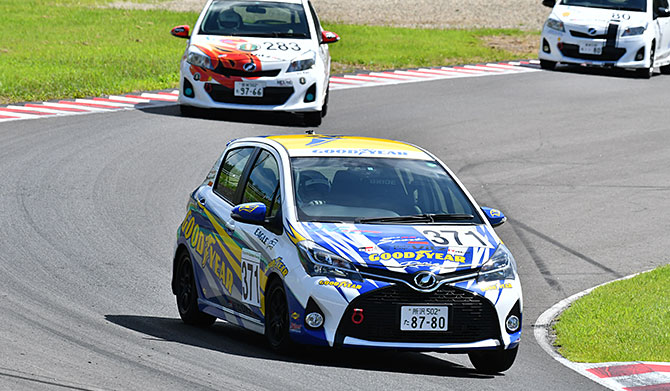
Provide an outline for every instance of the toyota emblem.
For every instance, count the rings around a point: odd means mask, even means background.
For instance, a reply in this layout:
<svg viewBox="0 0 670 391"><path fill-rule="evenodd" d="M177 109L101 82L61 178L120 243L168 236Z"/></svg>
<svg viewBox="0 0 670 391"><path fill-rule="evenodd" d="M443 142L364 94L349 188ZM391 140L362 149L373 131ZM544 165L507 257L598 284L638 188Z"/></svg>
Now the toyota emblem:
<svg viewBox="0 0 670 391"><path fill-rule="evenodd" d="M588 32L591 35L595 35L597 32L598 31L594 28L590 28L589 27Z"/></svg>
<svg viewBox="0 0 670 391"><path fill-rule="evenodd" d="M243 65L243 69L247 72L253 72L256 70L256 66L255 63L251 62L252 63L247 63Z"/></svg>
<svg viewBox="0 0 670 391"><path fill-rule="evenodd" d="M419 288L424 289L430 289L434 287L437 283L437 278L432 272L420 272L415 275L414 280L415 285Z"/></svg>

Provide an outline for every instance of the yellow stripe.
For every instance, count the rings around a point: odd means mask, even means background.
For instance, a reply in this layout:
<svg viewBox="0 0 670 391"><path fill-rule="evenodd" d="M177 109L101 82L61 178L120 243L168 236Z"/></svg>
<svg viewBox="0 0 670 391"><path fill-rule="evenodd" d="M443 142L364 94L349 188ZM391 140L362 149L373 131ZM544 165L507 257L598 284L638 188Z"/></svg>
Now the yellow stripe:
<svg viewBox="0 0 670 391"><path fill-rule="evenodd" d="M225 230L216 220L216 219L207 209L203 208L205 213L212 224L218 235L214 235L216 240L222 250L223 251L228 253L232 257L227 257L230 265L233 269L237 275L238 279L241 279L241 268L238 262L235 262L234 259L241 260L241 249L232 239L225 231ZM226 244L229 249L235 253L228 252L225 246L220 241L219 237L221 237Z"/></svg>

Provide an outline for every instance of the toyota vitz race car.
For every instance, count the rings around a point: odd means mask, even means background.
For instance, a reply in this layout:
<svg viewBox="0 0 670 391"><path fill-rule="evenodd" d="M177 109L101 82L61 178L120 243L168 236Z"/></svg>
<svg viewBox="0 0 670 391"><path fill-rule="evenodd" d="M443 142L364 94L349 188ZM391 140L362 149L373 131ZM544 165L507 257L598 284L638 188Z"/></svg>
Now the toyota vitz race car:
<svg viewBox="0 0 670 391"><path fill-rule="evenodd" d="M193 107L256 110L272 110L304 113L305 122L311 126L318 126L327 112L330 65L329 44L340 40L336 34L322 29L314 9L308 0L239 1L235 0L208 0L195 25L192 34L188 25L175 26L170 33L175 36L189 39L180 67L179 103L183 114L192 114Z"/></svg>
<svg viewBox="0 0 670 391"><path fill-rule="evenodd" d="M265 335L273 348L282 351L296 343L326 346L370 347L468 354L477 370L494 374L508 369L513 364L521 337L522 291L513 256L492 229L507 219L499 210L480 207L444 163L425 150L409 144L379 139L309 134L245 138L231 141L204 181L190 196L185 217L177 232L172 285L181 319L188 324L207 326L219 318Z"/></svg>
<svg viewBox="0 0 670 391"><path fill-rule="evenodd" d="M539 53L540 64L543 69L554 69L557 62L607 67L634 68L640 77L647 78L651 77L655 67L660 67L661 73L670 74L670 10L667 0L558 0L544 0L543 5L554 7L543 28Z"/></svg>

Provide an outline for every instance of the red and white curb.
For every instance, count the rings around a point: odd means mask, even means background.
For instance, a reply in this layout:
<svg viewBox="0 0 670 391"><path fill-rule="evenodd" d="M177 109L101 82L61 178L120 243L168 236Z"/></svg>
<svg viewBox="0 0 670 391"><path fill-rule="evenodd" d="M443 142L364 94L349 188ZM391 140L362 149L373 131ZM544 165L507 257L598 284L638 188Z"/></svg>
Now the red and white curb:
<svg viewBox="0 0 670 391"><path fill-rule="evenodd" d="M163 92L152 92L142 93L138 95L130 94L121 96L114 95L103 98L98 97L89 99L62 100L55 102L27 103L20 105L11 105L0 107L0 122L69 115L75 115L106 112L147 107L152 106L158 106L176 103L178 98L178 90Z"/></svg>
<svg viewBox="0 0 670 391"><path fill-rule="evenodd" d="M670 363L652 362L622 362L600 363L576 363L568 360L556 352L551 343L549 336L549 330L554 319L575 301L601 286L617 281L631 278L641 273L637 273L626 277L593 287L569 297L556 304L539 316L534 325L534 335L539 345L551 356L556 360L567 367L611 390L620 391L670 391Z"/></svg>
<svg viewBox="0 0 670 391"><path fill-rule="evenodd" d="M539 60L529 60L531 61L507 62L445 67L389 71L383 72L374 72L333 76L330 79L330 90L370 87L427 81L442 79L490 76L520 73L534 72L538 71Z"/></svg>
<svg viewBox="0 0 670 391"><path fill-rule="evenodd" d="M364 73L366 74L330 76L330 90L369 87L455 78L490 76L531 72L539 71L539 61L535 60L524 61L482 64L433 68L428 68ZM0 122L60 116L85 114L132 109L151 106L159 106L176 103L178 99L178 90L171 91L147 92L138 95L130 94L120 96L114 95L103 98L99 97L88 99L62 100L55 102L27 103L16 105L0 106Z"/></svg>

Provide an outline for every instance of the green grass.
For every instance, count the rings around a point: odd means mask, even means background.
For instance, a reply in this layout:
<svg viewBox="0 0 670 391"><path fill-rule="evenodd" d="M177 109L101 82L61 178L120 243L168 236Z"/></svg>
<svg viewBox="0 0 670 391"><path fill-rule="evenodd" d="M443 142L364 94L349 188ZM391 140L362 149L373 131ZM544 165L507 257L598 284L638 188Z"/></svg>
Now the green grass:
<svg viewBox="0 0 670 391"><path fill-rule="evenodd" d="M560 353L570 360L580 362L641 361L670 361L670 264L650 272L642 274L631 279L615 282L596 289L588 295L574 302L559 318L554 327L557 335L556 344Z"/></svg>
<svg viewBox="0 0 670 391"><path fill-rule="evenodd" d="M173 37L168 33L173 26L181 24L194 24L197 13L184 13L155 10L122 10L102 7L111 0L1 0L0 13L3 17L5 33L0 34L0 103L72 98L146 90L173 88L178 85L178 63L185 47L185 41ZM526 55L492 48L482 38L487 36L522 37L529 33L501 30L461 30L455 31L376 27L328 24L327 28L340 34L343 41L331 46L335 73L364 69L374 70L469 63L519 58ZM160 2L156 0L134 0L138 2Z"/></svg>

